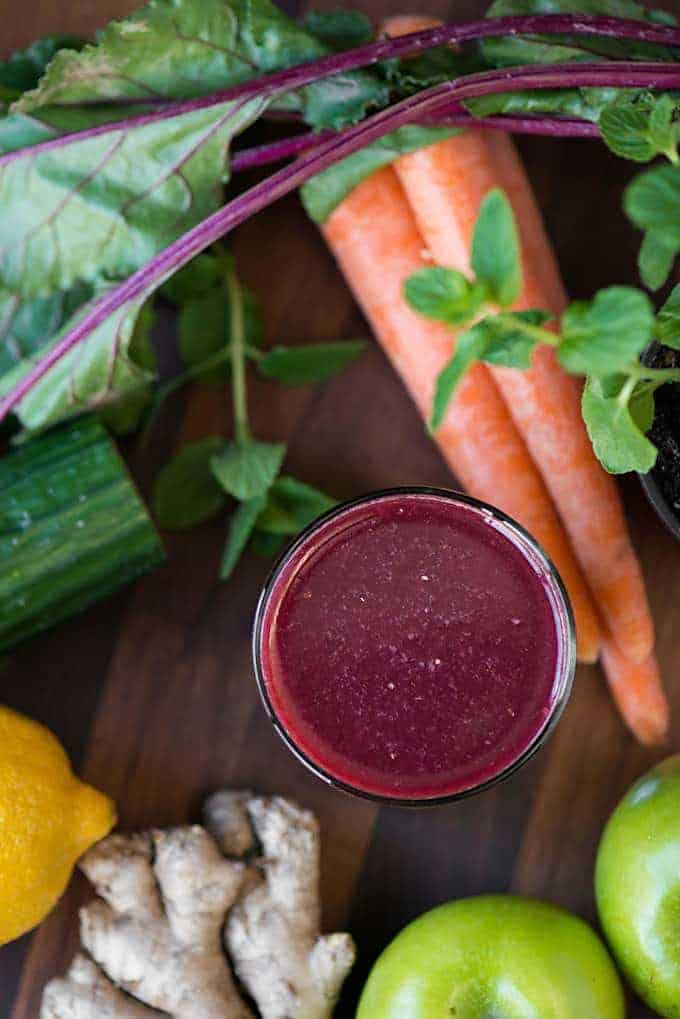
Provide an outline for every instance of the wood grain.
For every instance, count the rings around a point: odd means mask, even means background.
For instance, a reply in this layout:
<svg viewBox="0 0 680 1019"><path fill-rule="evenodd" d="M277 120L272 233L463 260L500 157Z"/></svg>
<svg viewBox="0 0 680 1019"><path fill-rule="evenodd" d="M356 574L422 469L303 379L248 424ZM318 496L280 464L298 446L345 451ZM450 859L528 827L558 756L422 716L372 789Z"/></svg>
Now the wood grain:
<svg viewBox="0 0 680 1019"><path fill-rule="evenodd" d="M196 818L203 795L218 786L241 785L293 795L317 811L324 829L324 900L327 925L349 924L362 953L337 1015L349 1018L361 983L376 954L399 928L422 910L455 896L511 889L555 901L594 920L591 871L601 825L625 788L655 757L633 745L614 712L598 669L580 669L572 701L552 742L531 764L501 787L458 806L417 813L374 807L336 794L310 777L277 740L258 702L250 664L250 619L268 564L248 555L229 585L215 581L225 529L221 523L168 542L170 565L128 591L18 651L2 672L3 699L53 727L85 775L117 798L123 827L170 824ZM339 379L318 389L289 390L259 382L250 387L254 424L258 436L288 438L290 471L343 497L402 482L453 483L400 384L375 347ZM520 143L572 294L583 297L605 283L633 281L637 239L620 213L620 194L631 169L592 143L532 140ZM302 342L368 334L324 245L294 199L289 199L242 227L234 241L240 272L263 301L270 342ZM59 908L34 936L0 951L0 1015L36 1019L43 982L66 966L75 945L77 904L89 893L77 878ZM680 657L673 637L679 625L680 548L661 528L632 480L625 487L627 506L649 584L658 628L660 660L680 719ZM143 488L178 442L226 427L230 410L222 395L212 391L171 401L149 450L129 449L132 467ZM5 15L2 47L10 49L49 31L88 31L135 5L131 0L38 0L17 19L8 0L0 0ZM368 0L356 4L376 18L404 9L399 0ZM483 4L469 0L455 6L456 18L480 14ZM426 4L434 15L452 16L453 6L440 0ZM649 1019L651 1013L632 1001L629 1017Z"/></svg>

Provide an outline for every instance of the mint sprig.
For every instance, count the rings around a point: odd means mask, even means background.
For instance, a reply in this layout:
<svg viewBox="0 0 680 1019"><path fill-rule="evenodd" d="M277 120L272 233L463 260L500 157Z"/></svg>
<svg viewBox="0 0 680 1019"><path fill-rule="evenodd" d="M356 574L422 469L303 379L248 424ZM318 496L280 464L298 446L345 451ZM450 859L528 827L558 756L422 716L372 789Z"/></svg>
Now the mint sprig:
<svg viewBox="0 0 680 1019"><path fill-rule="evenodd" d="M535 346L551 345L560 363L569 373L586 377L581 411L595 452L607 472L650 471L658 452L646 436L654 417L654 390L668 381L680 381L680 369L653 369L639 359L653 338L680 349L680 286L676 288L657 315L647 294L633 287L615 286L600 290L592 300L571 302L553 331L545 327L551 315L540 309L512 311L511 306L521 290L521 271L511 207L503 194L491 191L481 207L473 238L475 278L468 279L454 270L437 267L421 270L405 283L405 297L414 309L460 330L461 325L471 325L457 336L454 354L437 379L430 423L433 432L442 425L452 399L471 365L480 362L521 370L529 368ZM485 296L474 308L470 302L467 322L464 315L465 302L471 292Z"/></svg>

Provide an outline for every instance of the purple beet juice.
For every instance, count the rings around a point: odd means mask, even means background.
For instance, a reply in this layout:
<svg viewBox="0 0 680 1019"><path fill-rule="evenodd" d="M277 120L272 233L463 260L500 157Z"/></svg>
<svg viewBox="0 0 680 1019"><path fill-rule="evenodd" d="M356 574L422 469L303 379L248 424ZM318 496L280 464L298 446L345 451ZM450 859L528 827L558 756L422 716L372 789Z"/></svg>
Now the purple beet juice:
<svg viewBox="0 0 680 1019"><path fill-rule="evenodd" d="M453 798L473 792L513 770L535 750L554 723L568 695L574 668L573 622L564 591L553 568L529 536L496 510L456 494L426 489L399 489L358 500L333 511L305 532L278 564L261 599L255 627L255 658L259 682L267 708L285 741L318 775L356 793L409 803Z"/></svg>

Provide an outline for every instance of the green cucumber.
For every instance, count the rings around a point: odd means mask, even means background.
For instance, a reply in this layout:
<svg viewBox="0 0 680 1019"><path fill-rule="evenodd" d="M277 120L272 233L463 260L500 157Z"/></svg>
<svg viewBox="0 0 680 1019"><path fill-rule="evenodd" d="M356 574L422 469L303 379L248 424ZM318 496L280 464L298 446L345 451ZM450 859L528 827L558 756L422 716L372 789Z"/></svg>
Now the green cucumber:
<svg viewBox="0 0 680 1019"><path fill-rule="evenodd" d="M0 652L72 615L161 564L165 557L160 539L111 438L95 417L85 417L35 438L0 458Z"/></svg>

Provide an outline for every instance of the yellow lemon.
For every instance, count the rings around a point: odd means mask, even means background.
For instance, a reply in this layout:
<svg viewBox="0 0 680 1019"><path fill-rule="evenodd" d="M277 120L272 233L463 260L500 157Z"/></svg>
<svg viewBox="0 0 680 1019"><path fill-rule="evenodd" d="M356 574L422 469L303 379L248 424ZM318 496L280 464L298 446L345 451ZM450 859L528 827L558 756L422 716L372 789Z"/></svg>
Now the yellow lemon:
<svg viewBox="0 0 680 1019"><path fill-rule="evenodd" d="M0 944L5 944L40 923L63 893L76 861L90 846L108 833L116 821L114 805L106 796L81 782L73 773L66 753L52 733L43 726L0 704Z"/></svg>

